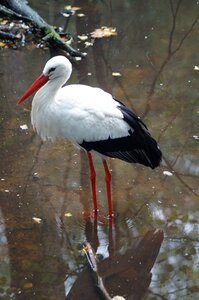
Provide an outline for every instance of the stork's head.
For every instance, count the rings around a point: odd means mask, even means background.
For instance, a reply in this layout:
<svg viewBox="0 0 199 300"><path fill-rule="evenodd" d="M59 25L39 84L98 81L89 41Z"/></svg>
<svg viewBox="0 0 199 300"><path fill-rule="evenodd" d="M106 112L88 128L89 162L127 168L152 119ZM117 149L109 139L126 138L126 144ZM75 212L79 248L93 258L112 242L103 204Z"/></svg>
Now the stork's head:
<svg viewBox="0 0 199 300"><path fill-rule="evenodd" d="M71 74L72 70L72 66L69 60L64 56L55 56L48 61L45 66L42 73L33 83L18 101L17 104L18 105L35 92L45 84L49 81L53 81L59 78L62 79L63 84L68 80Z"/></svg>
<svg viewBox="0 0 199 300"><path fill-rule="evenodd" d="M48 80L52 80L58 77L64 77L66 81L68 80L71 74L72 70L72 66L69 60L64 56L59 55L61 56L56 56L50 59L46 64L42 72L44 76L48 77Z"/></svg>

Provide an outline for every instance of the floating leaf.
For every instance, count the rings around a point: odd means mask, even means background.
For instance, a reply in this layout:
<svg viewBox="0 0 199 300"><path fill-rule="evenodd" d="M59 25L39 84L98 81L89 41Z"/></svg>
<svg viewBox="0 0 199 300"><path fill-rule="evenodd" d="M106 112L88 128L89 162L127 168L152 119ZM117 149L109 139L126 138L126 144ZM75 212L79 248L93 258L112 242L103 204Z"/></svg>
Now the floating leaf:
<svg viewBox="0 0 199 300"><path fill-rule="evenodd" d="M109 27L103 26L100 28L96 29L92 32L91 33L91 37L96 38L101 38L108 37L112 36L117 35L116 28Z"/></svg>
<svg viewBox="0 0 199 300"><path fill-rule="evenodd" d="M121 77L122 76L120 72L112 72L112 76L119 77Z"/></svg>
<svg viewBox="0 0 199 300"><path fill-rule="evenodd" d="M62 15L67 18L71 16L71 14L64 12L63 11Z"/></svg>
<svg viewBox="0 0 199 300"><path fill-rule="evenodd" d="M71 5L66 5L68 6L64 6L64 9L69 10L71 9Z"/></svg>
<svg viewBox="0 0 199 300"><path fill-rule="evenodd" d="M73 58L77 61L81 61L82 59L82 57L75 57Z"/></svg>
<svg viewBox="0 0 199 300"><path fill-rule="evenodd" d="M25 124L21 125L20 124L20 128L23 130L27 130L28 128L29 127Z"/></svg>
<svg viewBox="0 0 199 300"><path fill-rule="evenodd" d="M32 219L34 222L35 223L40 224L42 221L42 219L37 217L33 217Z"/></svg>
<svg viewBox="0 0 199 300"><path fill-rule="evenodd" d="M72 217L72 214L69 212L67 212L63 215L66 217Z"/></svg>
<svg viewBox="0 0 199 300"><path fill-rule="evenodd" d="M194 135L193 137L192 135L193 139L198 140L199 140L199 136Z"/></svg>
<svg viewBox="0 0 199 300"><path fill-rule="evenodd" d="M93 46L94 43L92 42L85 41L87 42L84 43L86 48L90 46Z"/></svg>
<svg viewBox="0 0 199 300"><path fill-rule="evenodd" d="M82 41L84 41L88 39L88 36L84 35L79 35L77 36L79 40L80 39Z"/></svg>
<svg viewBox="0 0 199 300"><path fill-rule="evenodd" d="M80 13L76 15L79 17L84 17L86 15L82 13Z"/></svg>
<svg viewBox="0 0 199 300"><path fill-rule="evenodd" d="M1 20L0 24L1 22L1 25L6 25L8 22L8 20Z"/></svg>
<svg viewBox="0 0 199 300"><path fill-rule="evenodd" d="M163 171L163 174L166 176L173 176L173 174L171 172L167 171Z"/></svg>
<svg viewBox="0 0 199 300"><path fill-rule="evenodd" d="M67 11L62 12L62 15L65 17L70 17L70 16L75 14L76 12L77 11L81 9L80 7L73 6L73 7L70 5L68 5L63 8Z"/></svg>
<svg viewBox="0 0 199 300"><path fill-rule="evenodd" d="M5 43L1 42L0 43L0 47L4 48L8 48L8 47Z"/></svg>
<svg viewBox="0 0 199 300"><path fill-rule="evenodd" d="M29 289L33 287L33 284L30 282L28 282L23 285L23 286L25 289Z"/></svg>
<svg viewBox="0 0 199 300"><path fill-rule="evenodd" d="M70 5L68 5L64 7L64 9L69 10L77 11L81 9L81 7L73 6L73 7Z"/></svg>

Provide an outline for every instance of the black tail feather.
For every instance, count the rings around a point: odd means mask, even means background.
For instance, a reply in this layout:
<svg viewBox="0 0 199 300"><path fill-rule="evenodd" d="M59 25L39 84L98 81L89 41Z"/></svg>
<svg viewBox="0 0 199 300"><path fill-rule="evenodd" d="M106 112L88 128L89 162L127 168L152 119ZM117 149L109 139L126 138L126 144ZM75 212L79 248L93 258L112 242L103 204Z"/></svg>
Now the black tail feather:
<svg viewBox="0 0 199 300"><path fill-rule="evenodd" d="M125 161L131 163L138 163L152 168L153 169L159 166L161 161L162 155L162 154L157 143L156 142L148 133L142 132L143 133L138 135L140 136L135 138L136 134L132 134L132 148L128 147L127 148L126 150L112 151L102 152L106 155L113 158L117 158Z"/></svg>
<svg viewBox="0 0 199 300"><path fill-rule="evenodd" d="M116 158L123 160L130 163L139 163L152 168L153 169L160 165L162 154L156 141L150 134L146 126L141 119L137 116L130 110L120 102L118 100L118 109L122 112L124 121L132 128L129 131L127 136L119 138L103 140L99 141L89 142L82 141L84 142L80 145L88 151L94 150L100 153L109 157Z"/></svg>

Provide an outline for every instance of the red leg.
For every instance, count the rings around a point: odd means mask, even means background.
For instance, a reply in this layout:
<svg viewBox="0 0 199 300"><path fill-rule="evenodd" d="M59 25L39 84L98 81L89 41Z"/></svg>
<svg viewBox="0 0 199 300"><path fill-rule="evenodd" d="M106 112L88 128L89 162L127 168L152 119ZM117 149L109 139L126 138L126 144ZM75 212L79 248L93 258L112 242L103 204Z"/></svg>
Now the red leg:
<svg viewBox="0 0 199 300"><path fill-rule="evenodd" d="M108 167L106 160L103 160L103 164L105 172L106 189L107 189L108 206L109 212L109 218L112 218L113 216L112 204L111 195L111 174Z"/></svg>
<svg viewBox="0 0 199 300"><path fill-rule="evenodd" d="M89 164L90 178L92 190L93 200L93 202L94 209L95 215L98 211L98 206L96 192L96 174L93 162L92 156L90 152L87 152Z"/></svg>

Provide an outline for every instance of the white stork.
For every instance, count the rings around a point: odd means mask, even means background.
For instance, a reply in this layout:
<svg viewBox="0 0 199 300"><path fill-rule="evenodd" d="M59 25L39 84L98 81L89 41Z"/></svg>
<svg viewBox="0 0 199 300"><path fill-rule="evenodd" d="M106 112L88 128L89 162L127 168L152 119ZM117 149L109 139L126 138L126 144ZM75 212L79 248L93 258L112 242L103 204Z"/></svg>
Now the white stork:
<svg viewBox="0 0 199 300"><path fill-rule="evenodd" d="M89 164L94 210L96 216L98 209L96 189L96 175L91 152L93 151L99 154L102 158L105 174L109 213L109 218L113 217L110 182L111 176L106 160L107 157L116 158L131 163L139 163L152 168L159 166L161 159L161 152L157 143L151 136L146 126L139 117L119 101L115 99L108 93L101 89L79 84L75 84L63 86L69 80L72 70L72 66L69 60L63 56L55 56L48 61L45 66L42 73L18 101L18 105L37 90L32 102L31 121L34 129L44 141L49 140L53 141L57 139L67 139L87 152Z"/></svg>

